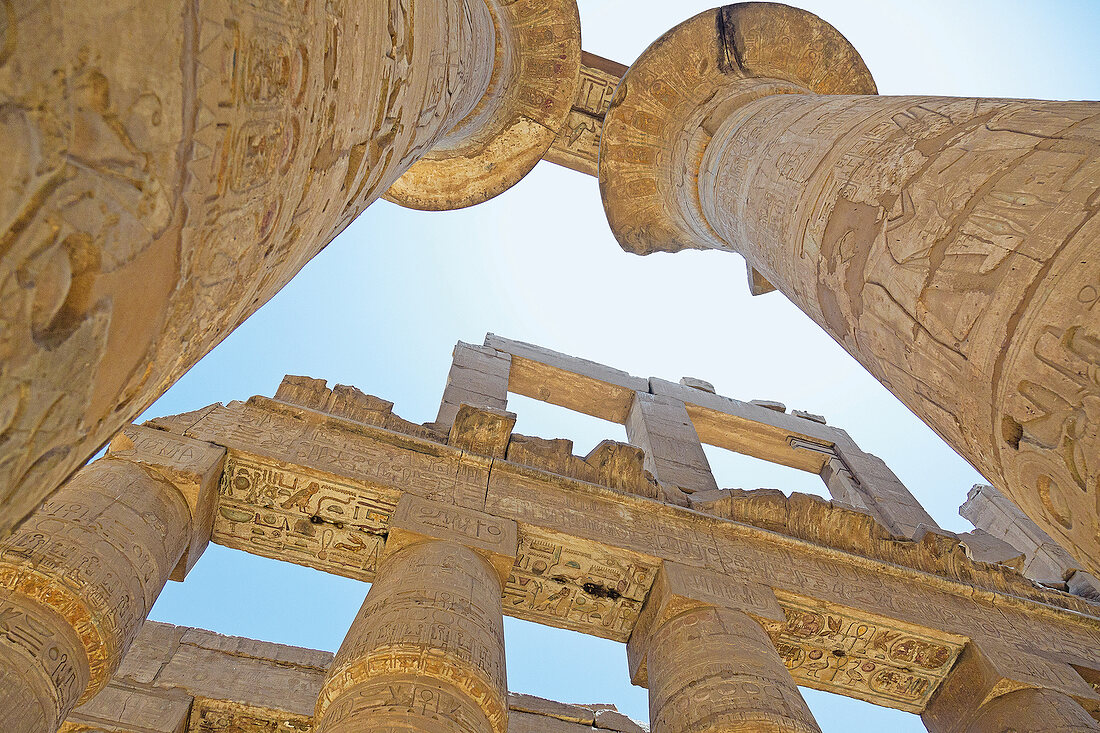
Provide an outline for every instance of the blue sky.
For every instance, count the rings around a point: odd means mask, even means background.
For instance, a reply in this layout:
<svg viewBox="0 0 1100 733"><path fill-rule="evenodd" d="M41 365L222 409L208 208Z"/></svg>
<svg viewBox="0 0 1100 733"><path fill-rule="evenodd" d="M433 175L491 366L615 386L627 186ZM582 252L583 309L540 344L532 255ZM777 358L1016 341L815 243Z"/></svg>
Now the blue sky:
<svg viewBox="0 0 1100 733"><path fill-rule="evenodd" d="M620 251L605 222L595 179L543 162L525 180L493 201L466 210L440 213L414 212L380 201L365 212L280 293L187 374L146 413L145 418L274 391L284 373L303 374L351 385L394 402L397 414L417 422L434 419L456 340L479 343L488 331L608 364L640 376L699 377L714 383L719 393L744 400L771 399L825 416L887 462L944 528L969 530L956 509L979 476L829 338L778 293L752 299L746 289L744 261L721 251L637 256ZM882 93L1100 100L1100 2L802 2L800 3L840 29L862 54ZM184 584L169 583L153 611L152 619L295 645L336 650L369 586L212 545ZM629 686L623 645L506 619L510 689L569 702L611 702L639 721L648 719L645 689ZM628 64L657 36L711 4L694 0L579 0L585 49ZM626 439L622 427L516 396L511 398L519 433L572 438L580 455L604 438ZM922 731L919 718L833 695L804 691L823 731ZM820 478L714 449L707 449L719 486L825 493Z"/></svg>

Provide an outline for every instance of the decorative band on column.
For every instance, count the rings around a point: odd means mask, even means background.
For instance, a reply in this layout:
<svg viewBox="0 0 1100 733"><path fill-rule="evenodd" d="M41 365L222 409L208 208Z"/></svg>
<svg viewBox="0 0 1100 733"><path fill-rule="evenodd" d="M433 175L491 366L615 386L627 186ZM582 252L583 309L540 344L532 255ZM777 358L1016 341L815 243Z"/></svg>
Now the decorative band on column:
<svg viewBox="0 0 1100 733"><path fill-rule="evenodd" d="M455 209L478 204L503 192L523 178L548 151L568 117L580 78L580 24L576 0L488 0L497 34L493 70L488 89L475 110L452 129L390 187L384 197L405 207L429 210Z"/></svg>

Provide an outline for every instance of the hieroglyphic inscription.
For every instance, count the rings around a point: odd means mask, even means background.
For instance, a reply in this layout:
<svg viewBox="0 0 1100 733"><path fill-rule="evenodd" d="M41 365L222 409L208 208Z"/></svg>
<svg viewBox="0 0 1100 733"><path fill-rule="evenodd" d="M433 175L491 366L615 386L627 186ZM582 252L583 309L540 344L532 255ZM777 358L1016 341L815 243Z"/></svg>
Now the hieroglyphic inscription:
<svg viewBox="0 0 1100 733"><path fill-rule="evenodd" d="M24 517L111 436L145 408L216 343L272 296L311 258L477 104L490 80L496 33L486 3L443 0L427 5L396 0L311 2L307 0L212 0L181 6L141 3L122 13L109 1L60 7L36 2L16 13L8 0L0 5L0 85L5 103L0 135L8 185L0 195L0 414L0 536Z"/></svg>
<svg viewBox="0 0 1100 733"><path fill-rule="evenodd" d="M460 451L436 444L417 442L417 450L401 450L400 446L413 445L400 436L372 431L373 439L360 431L346 431L328 424L307 422L247 404L232 403L208 413L188 431L186 435L252 454L349 478L371 489L401 490L436 501L479 509L483 507L488 470L475 461L459 461Z"/></svg>
<svg viewBox="0 0 1100 733"><path fill-rule="evenodd" d="M216 543L268 557L286 560L352 578L369 581L375 572L384 545L386 529L398 498L396 493L379 490L368 492L346 481L289 468L276 467L248 455L234 452L229 457L219 488L219 502L212 539Z"/></svg>
<svg viewBox="0 0 1100 733"><path fill-rule="evenodd" d="M637 555L594 542L585 542L534 526L524 526L520 532L519 553L504 589L504 612L508 615L624 642L629 636L656 573L656 564Z"/></svg>
<svg viewBox="0 0 1100 733"><path fill-rule="evenodd" d="M796 601L787 596L781 600L786 622L764 621L765 629L789 670L799 684L826 691L837 692L891 707L916 712L922 711L931 695L948 672L962 648L962 643L950 643L907 628L833 607Z"/></svg>
<svg viewBox="0 0 1100 733"><path fill-rule="evenodd" d="M1091 406L1100 392L1095 366L1100 360L1100 312L1091 307L1099 264L1094 246L1100 227L1096 212L1100 114L1092 104L918 97L893 98L778 95L750 103L736 126L714 140L703 159L700 192L705 219L730 246L752 245L743 253L944 438L1023 507L1030 516L1093 569L1100 568L1100 489L1093 457L1100 448L1100 432ZM790 247L756 247L761 242L790 242ZM793 285L816 280L816 289Z"/></svg>
<svg viewBox="0 0 1100 733"><path fill-rule="evenodd" d="M582 57L580 84L570 112L562 129L544 158L555 163L592 176L597 175L597 165L603 121L616 87L625 67L586 53Z"/></svg>

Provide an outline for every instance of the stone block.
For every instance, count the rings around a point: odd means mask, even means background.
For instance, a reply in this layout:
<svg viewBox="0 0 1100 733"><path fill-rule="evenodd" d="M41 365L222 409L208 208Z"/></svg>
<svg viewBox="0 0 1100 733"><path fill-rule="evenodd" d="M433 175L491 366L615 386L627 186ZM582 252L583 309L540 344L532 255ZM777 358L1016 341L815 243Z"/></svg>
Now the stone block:
<svg viewBox="0 0 1100 733"><path fill-rule="evenodd" d="M193 698L183 690L173 689L137 688L111 683L92 699L72 711L66 722L70 730L76 731L85 730L124 733L186 733L188 726Z"/></svg>
<svg viewBox="0 0 1100 733"><path fill-rule="evenodd" d="M510 693L508 697L508 704L512 715L518 712L548 717L589 726L593 724L595 719L593 710L584 706L572 705L519 693Z"/></svg>
<svg viewBox="0 0 1100 733"><path fill-rule="evenodd" d="M511 356L512 364L508 389L512 392L621 424L625 421L635 391L648 391L648 381L598 363L558 353L548 349L488 334L484 344Z"/></svg>
<svg viewBox="0 0 1100 733"><path fill-rule="evenodd" d="M122 661L120 666L113 679L140 684L152 684L161 670L175 652L186 629L168 624L146 621Z"/></svg>
<svg viewBox="0 0 1100 733"><path fill-rule="evenodd" d="M514 520L501 518L466 508L441 504L406 493L400 499L392 517L384 554L388 555L426 538L450 541L469 547L487 559L500 576L503 584L507 579L515 560L518 549L517 525Z"/></svg>
<svg viewBox="0 0 1100 733"><path fill-rule="evenodd" d="M682 401L670 397L653 395L646 392L637 392L625 423L628 439L645 451L646 461L645 466L660 483L677 487L688 492L711 490L717 488L698 435Z"/></svg>
<svg viewBox="0 0 1100 733"><path fill-rule="evenodd" d="M688 387L713 394L715 394L715 389L713 384L708 381L692 377L683 377L679 380L679 384Z"/></svg>
<svg viewBox="0 0 1100 733"><path fill-rule="evenodd" d="M516 419L515 413L492 408L484 408L463 404L458 409L450 429L448 441L451 446L493 458L504 458Z"/></svg>
<svg viewBox="0 0 1100 733"><path fill-rule="evenodd" d="M614 731L622 733L646 733L645 729L627 716L614 710L603 710L596 713L594 725L595 729Z"/></svg>

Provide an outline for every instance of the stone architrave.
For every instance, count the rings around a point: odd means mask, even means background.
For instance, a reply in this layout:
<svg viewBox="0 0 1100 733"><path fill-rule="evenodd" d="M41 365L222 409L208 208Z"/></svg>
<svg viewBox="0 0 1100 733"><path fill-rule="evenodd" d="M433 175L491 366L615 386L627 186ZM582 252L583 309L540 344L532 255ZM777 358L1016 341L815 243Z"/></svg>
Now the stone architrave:
<svg viewBox="0 0 1100 733"><path fill-rule="evenodd" d="M662 565L627 647L633 682L649 687L650 721L654 733L717 733L734 730L761 730L821 733L787 668L762 626L749 613L773 620L783 620L783 614L770 588L749 580L668 562Z"/></svg>
<svg viewBox="0 0 1100 733"><path fill-rule="evenodd" d="M599 164L602 196L611 227L623 248L639 254L688 248L716 248L740 252L757 272L818 323L900 399L1094 573L1100 570L1100 426L1093 406L1100 397L1100 246L1096 199L1100 180L1100 107L1099 103L911 96L881 97L859 54L837 31L810 13L773 3L744 3L704 12L660 37L626 73L604 122Z"/></svg>
<svg viewBox="0 0 1100 733"><path fill-rule="evenodd" d="M516 522L407 495L398 504L376 578L335 659L316 704L317 733L356 733L367 730L400 730L419 733L507 733L508 717L502 602L503 586L517 552Z"/></svg>
<svg viewBox="0 0 1100 733"><path fill-rule="evenodd" d="M363 209L402 179L390 196L410 205L446 208L481 202L514 184L540 159L568 115L579 79L580 39L576 0L413 0L246 2L233 0L106 2L0 2L1 178L7 183L0 194L0 410L0 537L4 536L104 443L286 283Z"/></svg>
<svg viewBox="0 0 1100 733"><path fill-rule="evenodd" d="M169 576L196 544L189 500L173 481L149 465L108 456L81 470L0 545L0 730L16 733L53 733L76 703L86 701L106 685L133 640ZM147 441L134 442L125 437L122 452L140 453L151 448ZM225 451L213 450L204 454L220 465ZM166 434L165 443L188 443ZM214 492L203 491L212 505Z"/></svg>

